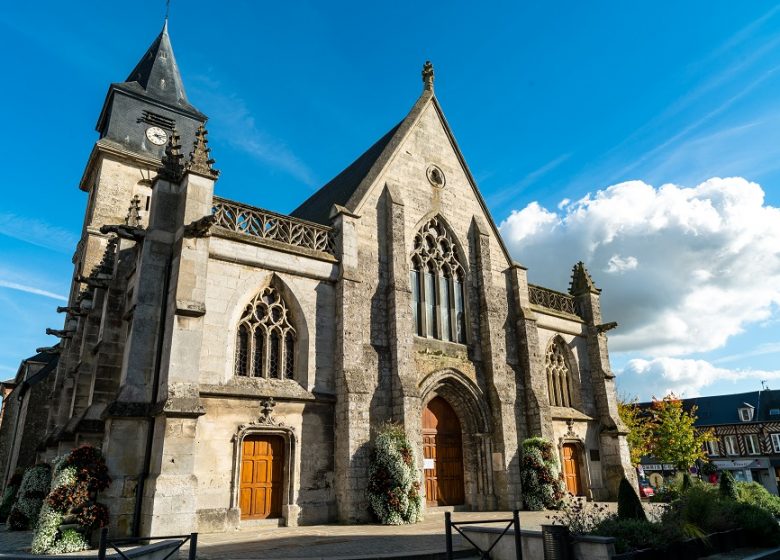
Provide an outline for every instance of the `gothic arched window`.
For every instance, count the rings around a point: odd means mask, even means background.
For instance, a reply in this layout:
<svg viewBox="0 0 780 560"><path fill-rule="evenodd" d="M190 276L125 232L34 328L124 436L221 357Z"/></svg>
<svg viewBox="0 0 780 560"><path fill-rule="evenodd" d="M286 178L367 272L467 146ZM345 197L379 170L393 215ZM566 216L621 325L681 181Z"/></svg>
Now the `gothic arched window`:
<svg viewBox="0 0 780 560"><path fill-rule="evenodd" d="M452 236L438 217L433 217L415 234L411 272L412 304L416 335L461 343L465 343L465 313L464 282L465 272Z"/></svg>
<svg viewBox="0 0 780 560"><path fill-rule="evenodd" d="M237 332L235 362L235 374L241 376L286 379L292 379L294 375L296 336L296 332L290 322L288 308L279 291L270 286L261 290L246 307L238 326Z"/></svg>
<svg viewBox="0 0 780 560"><path fill-rule="evenodd" d="M552 406L569 407L573 406L572 401L572 375L570 366L567 358L563 340L557 335L549 344L546 352L545 365L548 387L549 401Z"/></svg>

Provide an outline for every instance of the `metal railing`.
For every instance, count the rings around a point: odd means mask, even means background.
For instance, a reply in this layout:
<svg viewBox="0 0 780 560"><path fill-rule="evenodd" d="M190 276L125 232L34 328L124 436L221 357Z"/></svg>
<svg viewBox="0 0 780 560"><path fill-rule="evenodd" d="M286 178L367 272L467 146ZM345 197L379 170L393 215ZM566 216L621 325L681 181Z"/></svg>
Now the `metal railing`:
<svg viewBox="0 0 780 560"><path fill-rule="evenodd" d="M514 536L516 555L517 560L522 560L522 550L519 517L519 510L512 510L513 519L481 520L454 522L451 518L451 512L445 512L446 550L446 554L447 560L453 560L453 528L478 551L481 559L490 560L490 553L495 547L504 535L506 535L510 528L514 528ZM468 537L459 527L465 525L485 524L487 523L507 523L506 527L502 531L486 550L484 550Z"/></svg>
<svg viewBox="0 0 780 560"><path fill-rule="evenodd" d="M529 297L530 303L571 315L578 315L574 298L570 295L539 286L529 284Z"/></svg>
<svg viewBox="0 0 780 560"><path fill-rule="evenodd" d="M231 231L326 253L335 256L335 246L332 228L262 209L245 205L214 196L212 212L216 218L215 226L221 227Z"/></svg>
<svg viewBox="0 0 780 560"><path fill-rule="evenodd" d="M166 560L174 555L185 544L189 542L188 560L196 560L197 556L197 547L198 533L192 533L188 535L161 536L155 537L129 537L125 538L109 539L108 534L108 527L103 527L100 532L98 555L98 560L106 560L107 548L111 548L125 560L130 560L126 554L119 548L120 546L152 541L172 540L179 541L176 545L162 560Z"/></svg>

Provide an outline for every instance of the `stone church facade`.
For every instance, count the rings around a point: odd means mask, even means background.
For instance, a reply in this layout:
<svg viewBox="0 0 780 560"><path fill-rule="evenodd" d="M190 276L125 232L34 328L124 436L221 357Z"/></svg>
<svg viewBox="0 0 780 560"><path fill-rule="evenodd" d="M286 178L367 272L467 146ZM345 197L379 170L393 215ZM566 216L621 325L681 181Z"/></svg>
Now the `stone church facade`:
<svg viewBox="0 0 780 560"><path fill-rule="evenodd" d="M366 491L372 437L384 422L400 423L415 446L428 509L444 506L478 511L521 507L520 445L533 434L549 438L558 449L569 491L596 499L613 497L621 476L633 476L608 357L606 331L615 325L602 322L598 291L582 263L574 265L569 294L528 284L526 269L511 258L453 136L434 92L432 66L423 69L423 92L406 117L347 168L287 216L216 196L217 173L208 152L204 115L188 102L165 27L127 80L110 86L97 126L99 134L79 187L88 194L83 231L73 258L75 273L63 330L51 331L61 342L43 352L58 353L40 458L50 458L86 441L103 448L114 483L100 498L111 507L112 532L150 534L227 531L259 523L300 524L369 521Z"/></svg>

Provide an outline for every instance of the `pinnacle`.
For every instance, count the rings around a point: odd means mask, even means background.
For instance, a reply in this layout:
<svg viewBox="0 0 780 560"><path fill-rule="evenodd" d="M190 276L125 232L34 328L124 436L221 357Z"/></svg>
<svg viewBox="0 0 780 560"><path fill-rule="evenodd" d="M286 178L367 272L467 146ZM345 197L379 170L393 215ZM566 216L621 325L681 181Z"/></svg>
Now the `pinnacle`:
<svg viewBox="0 0 780 560"><path fill-rule="evenodd" d="M595 285L592 278L586 268L583 262L579 261L572 269L572 276L569 291L569 293L576 296L588 292L597 294L601 292Z"/></svg>
<svg viewBox="0 0 780 560"><path fill-rule="evenodd" d="M197 130L193 149L190 153L189 160L185 164L186 170L209 178L216 179L220 172L212 167L216 160L210 158L210 149L208 146L208 132L202 123Z"/></svg>
<svg viewBox="0 0 780 560"><path fill-rule="evenodd" d="M165 179L169 181L178 183L181 179L184 171L184 166L182 162L183 156L181 152L180 138L175 129L174 129L165 148L165 152L161 161L162 165L158 171L158 177Z"/></svg>

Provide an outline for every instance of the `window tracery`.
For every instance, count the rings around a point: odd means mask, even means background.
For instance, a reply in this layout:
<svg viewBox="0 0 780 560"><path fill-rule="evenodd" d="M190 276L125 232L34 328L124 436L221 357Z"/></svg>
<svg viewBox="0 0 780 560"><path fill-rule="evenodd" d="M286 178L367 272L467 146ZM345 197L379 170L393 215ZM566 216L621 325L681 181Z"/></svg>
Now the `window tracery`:
<svg viewBox="0 0 780 560"><path fill-rule="evenodd" d="M548 346L545 359L545 367L547 378L549 401L552 406L569 407L573 406L572 397L572 374L570 365L566 356L566 351L563 340L557 335Z"/></svg>
<svg viewBox="0 0 780 560"><path fill-rule="evenodd" d="M439 217L433 217L415 235L412 255L411 278L413 318L417 335L436 339L461 343L465 343L465 307L464 288L465 272L453 238Z"/></svg>
<svg viewBox="0 0 780 560"><path fill-rule="evenodd" d="M239 322L237 334L235 361L235 374L239 376L284 379L292 379L294 376L296 332L289 319L289 309L281 294L276 288L269 286L261 290L247 306Z"/></svg>

